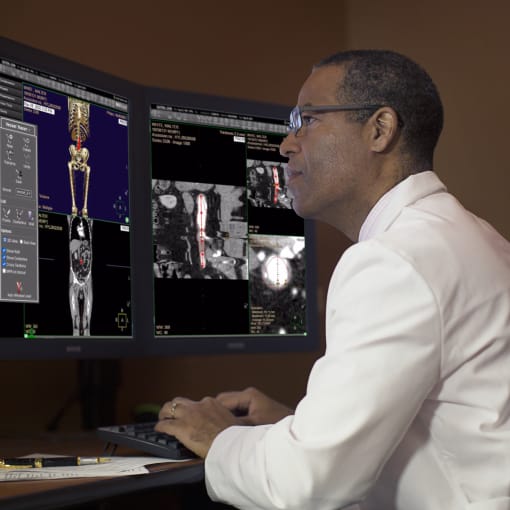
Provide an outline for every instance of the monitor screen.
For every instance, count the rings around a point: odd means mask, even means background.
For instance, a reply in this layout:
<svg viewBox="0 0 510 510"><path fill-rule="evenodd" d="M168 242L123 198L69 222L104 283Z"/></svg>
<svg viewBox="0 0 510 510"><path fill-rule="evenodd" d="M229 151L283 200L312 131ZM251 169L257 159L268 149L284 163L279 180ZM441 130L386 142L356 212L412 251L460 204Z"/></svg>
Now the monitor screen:
<svg viewBox="0 0 510 510"><path fill-rule="evenodd" d="M0 353L9 357L42 357L121 354L125 346L115 340L133 340L131 276L132 272L130 206L130 137L129 130L132 93L129 85L78 65L2 40L0 46L0 247L2 258L0 277L0 313L2 320L0 331Z"/></svg>
<svg viewBox="0 0 510 510"><path fill-rule="evenodd" d="M173 102L161 100L150 104L151 202L152 237L153 335L157 352L175 349L218 352L224 350L239 351L303 350L317 347L315 299L309 299L307 292L316 287L313 227L294 213L286 184L286 159L279 154L279 146L287 132L288 109L280 106L198 96L177 99Z"/></svg>

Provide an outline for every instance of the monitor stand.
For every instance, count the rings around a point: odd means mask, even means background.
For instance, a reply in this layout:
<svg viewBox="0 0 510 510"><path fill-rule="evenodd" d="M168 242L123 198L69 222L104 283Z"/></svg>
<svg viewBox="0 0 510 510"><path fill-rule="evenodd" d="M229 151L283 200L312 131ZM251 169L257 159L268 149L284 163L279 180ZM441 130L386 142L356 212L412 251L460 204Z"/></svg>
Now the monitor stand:
<svg viewBox="0 0 510 510"><path fill-rule="evenodd" d="M104 426L115 424L116 418L117 393L120 380L120 360L80 360L78 363L78 380L80 392L79 399L80 399L82 420L82 428L87 429L94 429L100 426Z"/></svg>
<svg viewBox="0 0 510 510"><path fill-rule="evenodd" d="M117 393L120 382L120 360L111 360L77 360L77 384L67 399L46 427L48 431L54 431L58 429L61 419L73 404L79 402L81 409L81 427L86 430L94 429L100 426L116 424Z"/></svg>

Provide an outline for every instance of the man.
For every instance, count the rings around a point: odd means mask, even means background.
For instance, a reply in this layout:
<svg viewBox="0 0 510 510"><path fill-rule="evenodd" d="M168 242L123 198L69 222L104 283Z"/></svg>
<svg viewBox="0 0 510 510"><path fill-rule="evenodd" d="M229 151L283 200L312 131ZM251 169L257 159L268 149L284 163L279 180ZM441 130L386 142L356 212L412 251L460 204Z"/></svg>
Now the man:
<svg viewBox="0 0 510 510"><path fill-rule="evenodd" d="M289 158L287 183L293 195L293 207L300 216L328 222L357 242L342 255L330 282L326 315L326 353L311 369L306 395L293 412L253 389L225 394L195 402L180 397L162 407L157 429L174 435L205 459L206 481L210 497L244 509L338 509L359 503L359 508L374 510L510 510L510 245L487 224L467 211L449 193L433 171L433 152L442 127L442 106L434 84L421 68L403 56L386 51L355 51L335 55L317 64L299 92L298 107L291 114L290 133L281 145L281 153Z"/></svg>

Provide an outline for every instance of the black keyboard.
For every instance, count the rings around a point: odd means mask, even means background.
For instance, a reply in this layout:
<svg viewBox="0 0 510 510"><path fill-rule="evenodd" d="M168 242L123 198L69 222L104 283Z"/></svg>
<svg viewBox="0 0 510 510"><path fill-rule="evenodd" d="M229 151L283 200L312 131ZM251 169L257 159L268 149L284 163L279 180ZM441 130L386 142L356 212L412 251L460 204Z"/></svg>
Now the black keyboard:
<svg viewBox="0 0 510 510"><path fill-rule="evenodd" d="M117 445L125 446L155 456L177 460L192 459L198 457L188 449L179 441L173 436L155 431L154 427L157 422L145 422L113 426L101 427L96 429L97 435L107 442L106 449L113 447L114 452Z"/></svg>

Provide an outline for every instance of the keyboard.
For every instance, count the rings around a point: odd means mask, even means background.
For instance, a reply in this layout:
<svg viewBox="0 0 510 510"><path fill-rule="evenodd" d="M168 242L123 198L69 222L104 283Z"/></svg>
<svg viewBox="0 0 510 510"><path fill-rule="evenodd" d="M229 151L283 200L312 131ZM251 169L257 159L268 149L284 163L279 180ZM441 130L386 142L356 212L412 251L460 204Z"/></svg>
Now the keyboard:
<svg viewBox="0 0 510 510"><path fill-rule="evenodd" d="M197 457L193 452L188 449L175 437L155 431L154 427L157 422L144 422L112 426L100 427L95 430L99 437L107 442L106 449L113 448L113 453L117 445L125 446L155 456L177 460L193 459Z"/></svg>

